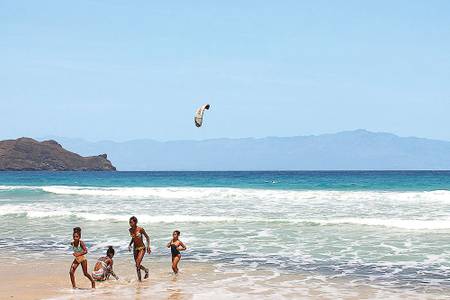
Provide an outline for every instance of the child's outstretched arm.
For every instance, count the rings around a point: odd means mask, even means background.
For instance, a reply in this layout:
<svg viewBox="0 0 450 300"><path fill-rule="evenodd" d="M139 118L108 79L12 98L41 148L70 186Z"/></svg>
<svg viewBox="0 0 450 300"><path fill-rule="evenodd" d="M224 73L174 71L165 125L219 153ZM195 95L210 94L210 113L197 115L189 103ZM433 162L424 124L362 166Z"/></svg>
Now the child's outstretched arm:
<svg viewBox="0 0 450 300"><path fill-rule="evenodd" d="M110 259L109 260L107 263L108 265L106 269L107 274L107 278L108 280L110 275L111 275L117 280L119 279L117 275L114 273L113 268L113 261L114 260Z"/></svg>
<svg viewBox="0 0 450 300"><path fill-rule="evenodd" d="M117 280L119 280L119 277L115 274L113 270L112 269L108 272Z"/></svg>

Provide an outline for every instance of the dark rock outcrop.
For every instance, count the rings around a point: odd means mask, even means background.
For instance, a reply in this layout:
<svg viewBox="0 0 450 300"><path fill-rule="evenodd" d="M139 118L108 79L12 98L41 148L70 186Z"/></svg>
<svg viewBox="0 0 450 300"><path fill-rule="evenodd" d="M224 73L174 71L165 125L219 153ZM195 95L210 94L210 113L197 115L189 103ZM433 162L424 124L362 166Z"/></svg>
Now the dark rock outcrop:
<svg viewBox="0 0 450 300"><path fill-rule="evenodd" d="M106 154L95 156L83 157L77 154L64 149L58 142L51 140L40 142L30 138L20 138L16 140L10 140L0 141L0 170L5 171L14 171L31 170L36 171L40 170L59 171L115 171L116 169L107 158Z"/></svg>

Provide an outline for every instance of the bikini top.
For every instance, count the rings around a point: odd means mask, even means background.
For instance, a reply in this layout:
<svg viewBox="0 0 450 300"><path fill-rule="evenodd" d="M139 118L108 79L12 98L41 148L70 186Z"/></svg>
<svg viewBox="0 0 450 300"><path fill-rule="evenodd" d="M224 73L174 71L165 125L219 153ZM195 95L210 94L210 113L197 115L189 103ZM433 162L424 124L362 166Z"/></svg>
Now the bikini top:
<svg viewBox="0 0 450 300"><path fill-rule="evenodd" d="M143 235L142 234L140 231L140 229L138 233L130 233L131 237L134 238L139 238Z"/></svg>
<svg viewBox="0 0 450 300"><path fill-rule="evenodd" d="M81 246L81 242L80 240L78 246L75 246L73 242L72 243L72 247L74 252L80 253L84 251L82 245Z"/></svg>
<svg viewBox="0 0 450 300"><path fill-rule="evenodd" d="M176 245L175 243L171 242L170 245L170 247L175 249L178 250L178 247L182 246L180 245L182 244Z"/></svg>

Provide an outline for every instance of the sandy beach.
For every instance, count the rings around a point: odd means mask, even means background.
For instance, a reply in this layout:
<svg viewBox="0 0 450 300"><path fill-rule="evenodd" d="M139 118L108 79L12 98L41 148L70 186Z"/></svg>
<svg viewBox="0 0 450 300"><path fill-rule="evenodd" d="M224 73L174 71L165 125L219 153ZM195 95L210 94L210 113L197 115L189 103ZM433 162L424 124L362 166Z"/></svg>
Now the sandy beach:
<svg viewBox="0 0 450 300"><path fill-rule="evenodd" d="M151 268L151 275L149 279L139 283L136 277L131 259L127 260L116 260L115 271L119 278L118 282L114 279L103 282L97 282L97 288L94 290L90 288L90 282L83 276L81 267L77 268L76 279L78 289L72 290L68 273L71 261L69 258L52 260L48 259L38 259L33 261L13 260L0 260L1 267L0 272L0 299L72 299L89 298L94 295L101 296L100 299L122 299L127 298L138 299L142 296L152 294L160 299L192 299L192 289L188 288L194 281L198 281L199 275L206 272L214 276L210 267L204 264L192 263L182 264L186 269L176 277L170 271L170 265L159 262L146 264ZM90 259L88 267L93 268L94 260Z"/></svg>
<svg viewBox="0 0 450 300"><path fill-rule="evenodd" d="M19 299L23 300L40 299L89 299L93 297L100 299L160 299L176 300L187 299L252 299L336 299L335 295L339 295L339 299L445 299L445 295L423 291L422 293L390 289L367 285L360 285L336 278L311 278L307 276L274 274L262 271L248 273L243 270L235 270L231 272L218 272L210 265L202 263L182 262L182 270L179 275L175 275L170 272L168 263L148 260L145 264L151 268L150 278L140 283L136 280L131 259L116 259L115 271L121 279L117 281L113 279L106 282L99 282L95 290L91 289L89 281L84 277L80 267L77 271L76 277L79 288L75 290L71 288L68 273L70 259L39 259L32 261L1 259L0 280L0 299ZM92 267L92 258L89 265Z"/></svg>

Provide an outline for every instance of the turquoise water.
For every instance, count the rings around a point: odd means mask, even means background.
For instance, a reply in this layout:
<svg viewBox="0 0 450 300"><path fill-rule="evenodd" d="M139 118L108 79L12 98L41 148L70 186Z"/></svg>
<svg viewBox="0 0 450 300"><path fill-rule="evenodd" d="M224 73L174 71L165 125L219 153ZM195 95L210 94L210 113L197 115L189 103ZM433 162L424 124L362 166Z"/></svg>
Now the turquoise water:
<svg viewBox="0 0 450 300"><path fill-rule="evenodd" d="M213 263L217 271L225 272L238 268L245 270L267 270L277 274L305 274L311 276L348 279L355 283L368 283L404 289L444 289L450 286L450 206L450 172L379 172L117 172L113 173L95 172L76 173L12 172L0 172L0 255L18 259L45 256L70 256L69 247L72 227L79 226L83 227L83 237L92 255L101 255L109 244L118 248L118 258L130 254L126 251L129 240L127 220L132 215L137 215L140 224L151 234L154 251L152 259L159 260L169 255L165 245L174 229L181 230L183 240L189 247L183 258L187 260Z"/></svg>
<svg viewBox="0 0 450 300"><path fill-rule="evenodd" d="M428 191L443 189L450 190L450 171L278 171L269 171L265 172L60 172L0 172L0 185L36 185L41 186L54 185L114 187L168 187L172 186L185 187L226 187L245 188L299 190L380 190Z"/></svg>

